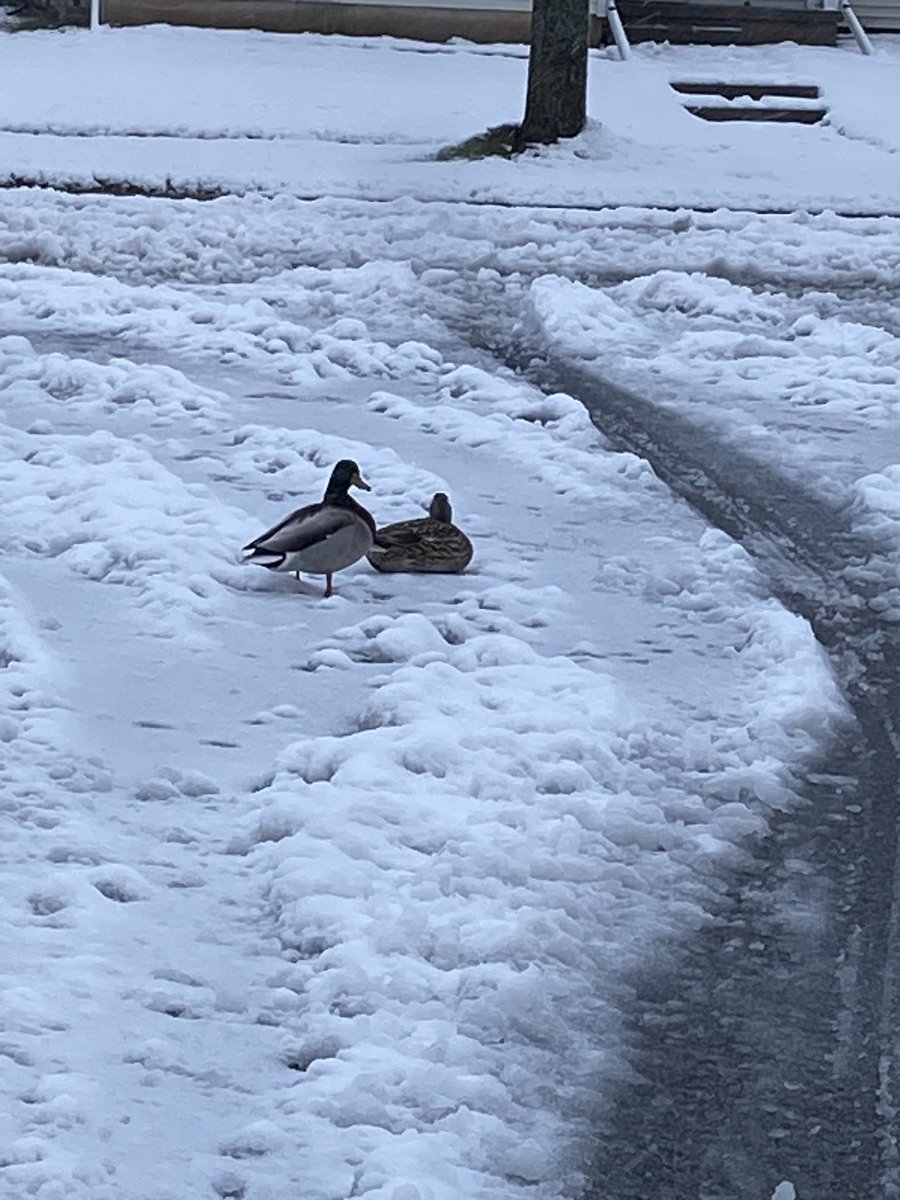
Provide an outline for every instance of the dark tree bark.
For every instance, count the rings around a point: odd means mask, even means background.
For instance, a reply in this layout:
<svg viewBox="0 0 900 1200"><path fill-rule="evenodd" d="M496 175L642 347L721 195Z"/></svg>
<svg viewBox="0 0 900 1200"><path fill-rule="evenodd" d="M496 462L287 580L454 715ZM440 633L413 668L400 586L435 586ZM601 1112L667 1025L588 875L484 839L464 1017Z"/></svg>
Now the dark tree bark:
<svg viewBox="0 0 900 1200"><path fill-rule="evenodd" d="M586 119L587 66L590 23L590 0L532 0L531 42L526 109L519 136L522 141L548 143L578 134L583 129Z"/></svg>

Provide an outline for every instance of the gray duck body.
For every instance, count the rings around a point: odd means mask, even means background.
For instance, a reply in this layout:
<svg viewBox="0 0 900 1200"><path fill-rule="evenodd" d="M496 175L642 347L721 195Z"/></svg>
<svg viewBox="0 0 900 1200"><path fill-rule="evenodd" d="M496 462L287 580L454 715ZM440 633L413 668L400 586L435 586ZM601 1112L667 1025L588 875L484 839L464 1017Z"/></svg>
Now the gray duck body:
<svg viewBox="0 0 900 1200"><path fill-rule="evenodd" d="M334 468L322 501L299 508L242 548L245 560L278 572L326 574L326 596L332 595L332 575L362 558L373 544L377 527L371 514L349 495L349 486L356 486L370 491L369 485L361 477L358 466L350 460L342 460Z"/></svg>

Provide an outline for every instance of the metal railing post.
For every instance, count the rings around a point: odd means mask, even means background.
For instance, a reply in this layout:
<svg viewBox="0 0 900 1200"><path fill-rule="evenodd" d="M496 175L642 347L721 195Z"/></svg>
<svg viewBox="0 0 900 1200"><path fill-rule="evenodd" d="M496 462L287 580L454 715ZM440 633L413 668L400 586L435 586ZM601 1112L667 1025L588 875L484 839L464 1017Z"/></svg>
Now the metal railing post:
<svg viewBox="0 0 900 1200"><path fill-rule="evenodd" d="M608 23L621 59L626 60L630 57L631 49L621 18L616 6L616 0L591 0L590 9L592 15L601 18L605 17Z"/></svg>
<svg viewBox="0 0 900 1200"><path fill-rule="evenodd" d="M848 0L840 0L840 10L856 41L860 52L865 55L871 55L873 51L873 46L861 23Z"/></svg>

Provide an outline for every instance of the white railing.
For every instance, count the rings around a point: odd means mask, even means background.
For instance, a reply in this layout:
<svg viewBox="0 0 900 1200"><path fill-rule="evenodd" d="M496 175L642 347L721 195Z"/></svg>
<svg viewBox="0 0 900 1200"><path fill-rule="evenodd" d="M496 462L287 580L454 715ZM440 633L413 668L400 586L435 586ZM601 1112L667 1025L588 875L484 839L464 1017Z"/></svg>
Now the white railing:
<svg viewBox="0 0 900 1200"><path fill-rule="evenodd" d="M873 51L873 46L856 14L848 0L839 0L839 8L858 45L860 52L865 55L871 55Z"/></svg>

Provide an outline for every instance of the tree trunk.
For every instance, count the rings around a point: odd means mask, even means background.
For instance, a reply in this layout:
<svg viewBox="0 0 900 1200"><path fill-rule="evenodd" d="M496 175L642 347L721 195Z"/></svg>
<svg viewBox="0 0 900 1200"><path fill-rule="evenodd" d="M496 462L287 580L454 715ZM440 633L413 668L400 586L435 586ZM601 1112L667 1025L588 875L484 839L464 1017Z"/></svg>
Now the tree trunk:
<svg viewBox="0 0 900 1200"><path fill-rule="evenodd" d="M548 143L578 134L583 129L586 119L587 68L590 21L589 0L532 0L531 47L530 51L526 108L520 134L521 141Z"/></svg>

